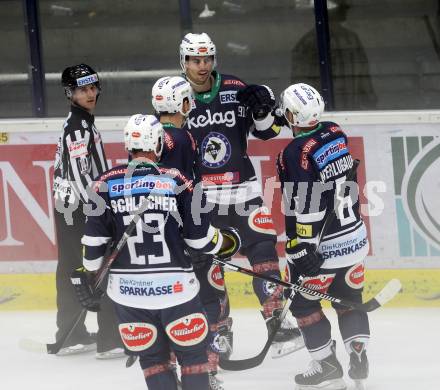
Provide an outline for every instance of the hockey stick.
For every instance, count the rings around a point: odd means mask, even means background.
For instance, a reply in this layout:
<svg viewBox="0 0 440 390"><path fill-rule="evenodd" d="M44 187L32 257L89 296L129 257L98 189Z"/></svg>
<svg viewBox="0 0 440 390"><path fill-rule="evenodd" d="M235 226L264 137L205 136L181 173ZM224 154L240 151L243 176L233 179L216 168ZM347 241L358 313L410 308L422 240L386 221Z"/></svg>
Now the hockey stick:
<svg viewBox="0 0 440 390"><path fill-rule="evenodd" d="M82 318L86 315L87 309L83 308L73 319L67 330L63 333L55 343L44 344L34 340L28 339L24 339L20 340L19 345L22 348L29 351L46 353L51 354L57 354L63 346L65 342L73 332L76 327ZM135 214L116 246L108 257L104 261L101 267L96 274L94 284L94 291L99 288L103 282L112 264L134 230L138 221L141 217L142 213L140 212ZM140 210L143 210L142 206Z"/></svg>
<svg viewBox="0 0 440 390"><path fill-rule="evenodd" d="M235 371L249 369L257 366L262 363L280 326L282 321L287 313L288 308L290 308L291 299L293 298L293 291L301 291L297 288L292 287L291 283L283 282L275 278L270 278L272 282L280 284L293 290L287 301L283 311L278 318L278 322L269 335L265 345L259 354L252 358L237 360L224 360L220 359L220 367L226 370ZM395 280L389 282L385 288L374 298L366 303L364 307L370 311L384 304L393 297L400 290L401 286L399 280ZM327 217L324 223L318 238L318 243L320 243L328 229L336 217L335 209L337 210L341 198L337 196L337 201L333 211ZM245 273L249 275L259 277L264 275L257 274L250 270L239 267L232 264L216 261L222 265L235 271ZM307 290L313 295L321 294L322 299L332 300L334 302L338 301L342 304L342 300L306 288L295 284L294 286ZM351 181L355 178L356 171L360 161L356 159L353 161L353 165L346 177L346 181ZM357 306L357 303L351 302ZM345 304L348 302L344 300ZM303 290L302 292L307 292Z"/></svg>
<svg viewBox="0 0 440 390"><path fill-rule="evenodd" d="M354 302L343 298L339 298L307 288L297 284L283 281L277 278L264 275L245 268L216 259L215 261L221 264L222 266L234 271L242 273L268 281L272 282L297 292L303 293L351 308L366 312L371 312L382 306L394 297L401 290L401 282L397 279L393 279L387 282L387 283L383 289L371 299L364 303Z"/></svg>
<svg viewBox="0 0 440 390"><path fill-rule="evenodd" d="M286 301L282 312L277 319L270 332L269 333L268 338L263 348L259 354L251 358L239 360L228 360L220 358L219 365L222 369L233 371L249 369L260 365L263 361L290 307L294 293L293 290L289 297ZM341 198L337 196L337 203L331 213L330 212L325 220L318 238L318 246L336 216L336 211ZM355 159L352 166L346 176L346 180L350 181L354 179L360 160ZM231 264L218 261L216 262L235 271L246 273L242 268ZM247 273L252 276L256 276L251 270L252 274ZM232 267L238 267L236 269Z"/></svg>
<svg viewBox="0 0 440 390"><path fill-rule="evenodd" d="M397 279L393 279L389 281L381 291L365 303L360 303L354 302L344 299L338 298L295 284L282 281L276 278L271 277L256 273L250 270L241 267L216 260L218 263L232 270L270 281L291 289L296 292L300 292L315 296L339 304L366 312L370 312L382 306L392 299L401 289L401 282ZM269 335L263 350L255 357L241 360L225 360L220 357L219 366L223 369L233 371L238 371L253 368L262 363L280 325L286 314L291 302L292 294L288 299L282 313L277 320L278 322Z"/></svg>
<svg viewBox="0 0 440 390"><path fill-rule="evenodd" d="M266 357L267 353L271 346L277 332L279 328L289 309L292 302L293 292L287 299L284 305L283 310L279 316L273 319L274 322L273 327L263 348L259 354L253 357L245 359L237 360L233 360L223 359L220 356L219 365L222 369L230 371L239 371L248 369L253 368L261 364Z"/></svg>

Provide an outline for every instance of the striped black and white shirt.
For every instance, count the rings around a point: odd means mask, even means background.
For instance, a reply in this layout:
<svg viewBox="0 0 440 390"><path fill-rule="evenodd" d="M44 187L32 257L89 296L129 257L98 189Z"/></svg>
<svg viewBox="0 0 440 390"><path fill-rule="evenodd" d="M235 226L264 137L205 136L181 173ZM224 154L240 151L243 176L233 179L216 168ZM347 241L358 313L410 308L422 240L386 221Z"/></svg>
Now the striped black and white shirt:
<svg viewBox="0 0 440 390"><path fill-rule="evenodd" d="M94 116L82 108L72 105L71 110L64 124L64 131L58 142L54 166L54 198L69 203L75 203L76 199L83 203L88 203L87 187L92 181L108 169L106 158L103 145L100 134L94 124Z"/></svg>

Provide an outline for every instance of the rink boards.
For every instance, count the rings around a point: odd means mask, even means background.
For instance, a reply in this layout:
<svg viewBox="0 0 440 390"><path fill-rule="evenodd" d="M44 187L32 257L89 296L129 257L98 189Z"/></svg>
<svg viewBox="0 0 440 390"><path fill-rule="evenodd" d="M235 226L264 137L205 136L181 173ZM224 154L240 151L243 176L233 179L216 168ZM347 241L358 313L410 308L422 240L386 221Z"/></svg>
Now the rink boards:
<svg viewBox="0 0 440 390"><path fill-rule="evenodd" d="M440 291L440 202L438 196L440 185L440 111L392 111L388 112L328 113L325 120L332 120L340 124L349 136L349 145L354 156L362 161L358 172L361 209L368 228L371 247L367 260L369 285L378 286L389 276L399 275L408 282L395 304L430 305L439 301L421 301L415 295L428 296ZM56 249L51 186L55 145L62 129L63 118L43 120L0 120L0 302L10 291L22 294L9 302L0 303L0 309L19 306L52 307L54 300L53 274L56 264ZM277 154L291 139L288 129L283 129L279 137L265 142L251 138L249 142L249 152L259 178L265 189L264 197L267 206L271 208L278 235L278 253L283 257L284 235L284 218L280 206L280 195L274 166ZM122 129L128 118L98 118L96 126L101 130L110 166L125 162L126 156L122 143ZM254 306L253 296L248 288L250 280L241 279L241 275L228 274L230 292L237 305Z"/></svg>
<svg viewBox="0 0 440 390"><path fill-rule="evenodd" d="M440 269L403 269L383 270L373 269L367 271L364 294L364 301L374 296L391 278L399 278L403 284L403 289L394 300L388 303L386 307L440 307ZM55 302L56 294L54 273L42 273L38 274L0 274L0 310L48 310L55 309ZM248 276L232 272L226 272L226 283L232 307L237 308L259 308L259 304L252 290L252 279Z"/></svg>

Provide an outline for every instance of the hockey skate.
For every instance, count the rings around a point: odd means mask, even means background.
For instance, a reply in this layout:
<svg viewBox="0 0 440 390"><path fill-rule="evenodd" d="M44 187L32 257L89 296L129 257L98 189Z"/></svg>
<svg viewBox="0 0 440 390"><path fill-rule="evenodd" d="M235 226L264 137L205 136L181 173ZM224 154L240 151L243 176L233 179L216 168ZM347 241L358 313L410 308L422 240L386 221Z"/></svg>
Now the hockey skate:
<svg viewBox="0 0 440 390"><path fill-rule="evenodd" d="M232 353L233 349L233 333L229 326L227 324L219 326L218 333L218 338L217 342L218 348L218 353L221 358L225 360L229 359Z"/></svg>
<svg viewBox="0 0 440 390"><path fill-rule="evenodd" d="M343 378L343 370L341 365L337 359L335 353L335 346L332 349L332 354L324 359L320 360L312 360L308 370L301 374L295 375L296 390L346 390L347 388Z"/></svg>
<svg viewBox="0 0 440 390"><path fill-rule="evenodd" d="M67 346L60 349L56 355L59 356L65 356L84 353L95 351L97 347L96 340L96 333L90 333L83 338L79 342Z"/></svg>
<svg viewBox="0 0 440 390"><path fill-rule="evenodd" d="M365 344L361 342L353 341L350 344L350 350L352 351L350 354L350 360L348 372L349 377L354 381L355 385L355 390L366 390L365 381L368 376L369 372L369 365L367 357L366 352Z"/></svg>
<svg viewBox="0 0 440 390"><path fill-rule="evenodd" d="M224 388L222 385L223 382L215 371L210 371L212 372L208 372L209 380L209 389L212 390L224 390Z"/></svg>
<svg viewBox="0 0 440 390"><path fill-rule="evenodd" d="M271 352L272 358L280 358L296 351L304 347L304 340L300 331L289 318L286 316L283 320L276 334L271 346ZM282 309L275 309L273 312L273 316L266 319L266 325L270 334L276 324L276 318L278 318L282 311Z"/></svg>
<svg viewBox="0 0 440 390"><path fill-rule="evenodd" d="M126 357L125 353L123 348L118 347L110 350L99 352L96 353L95 358L99 360L105 360Z"/></svg>

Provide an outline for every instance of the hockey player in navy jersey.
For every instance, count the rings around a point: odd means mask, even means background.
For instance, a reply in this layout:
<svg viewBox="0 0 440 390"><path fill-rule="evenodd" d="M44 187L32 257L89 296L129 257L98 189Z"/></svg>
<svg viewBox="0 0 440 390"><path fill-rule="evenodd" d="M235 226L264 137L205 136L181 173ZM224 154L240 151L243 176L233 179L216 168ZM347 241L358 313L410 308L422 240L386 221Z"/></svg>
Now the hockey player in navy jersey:
<svg viewBox="0 0 440 390"><path fill-rule="evenodd" d="M98 194L105 202L102 212L88 218L82 241L85 247L83 264L85 269L78 269L72 276L78 296L84 307L93 310L97 309L98 302L87 281L87 272L94 272L100 268L108 241L118 242L135 213L143 213L134 232L111 265L107 294L114 301L119 321L119 330L127 352L138 356L149 390L177 390L175 375L168 364L171 350L175 353L181 367L182 389L187 390L209 390L207 368L206 339L208 332L208 323L198 295L199 284L193 270L191 259L184 251L185 245L227 260L240 248L240 239L233 229L218 229L211 226L208 213L199 213L199 219L193 218L200 205L193 201L193 183L176 169L167 167L159 162L165 140L163 127L153 115L137 115L131 116L124 130L126 148L132 155L132 161L125 165L116 167L104 173L95 185Z"/></svg>
<svg viewBox="0 0 440 390"><path fill-rule="evenodd" d="M152 104L158 118L164 129L164 145L161 157L161 163L167 166L179 169L187 178L193 179L196 159L196 146L192 136L187 130L181 129L186 121L191 110L193 97L190 83L182 77L176 76L174 77L163 77L157 80L153 86L152 91Z"/></svg>
<svg viewBox="0 0 440 390"><path fill-rule="evenodd" d="M361 302L364 279L364 262L369 246L366 228L360 216L358 195L348 183L344 184L346 175L353 165L346 134L335 122L319 122L325 106L322 97L313 87L302 83L291 85L281 95L281 108L295 137L278 156L277 166L285 200L287 241L286 252L291 282L295 282L302 275L302 285L356 302ZM331 338L330 323L322 311L320 299L300 293L294 296L291 309L304 336L306 346L313 359L309 369L294 378L298 389L325 389L332 390L347 389L343 378L343 368L336 357L335 343ZM368 316L364 312L333 303L338 316L339 329L350 359L348 374L360 387L368 375L368 363L366 350L370 334ZM335 211L337 216L317 246L325 218L335 208L335 199L339 199L339 205ZM340 187L345 188L344 193L340 192Z"/></svg>
<svg viewBox="0 0 440 390"><path fill-rule="evenodd" d="M275 107L275 99L272 91L267 86L257 85L247 85L235 76L221 74L215 70L216 62L216 48L207 33L197 34L190 33L185 35L180 45L180 62L183 72L195 91L194 106L186 123L186 127L196 141L200 156L197 166L200 179L212 210L214 226L234 226L239 230L243 243L241 253L247 257L254 271L276 277L280 276L278 258L275 248L277 237L270 212L263 204L261 186L258 182L253 165L247 153L247 144L250 133L260 139L267 140L276 136L280 130L278 119L272 113ZM261 305L263 317L270 327L272 317L278 315L282 306L281 290L270 283L254 278L253 287ZM304 345L299 331L286 319L277 333L275 343L296 339L299 347ZM227 316L227 306L224 314Z"/></svg>
<svg viewBox="0 0 440 390"><path fill-rule="evenodd" d="M152 104L159 120L164 128L165 134L164 147L161 157L161 163L178 169L191 179L195 174L197 154L194 141L190 133L182 128L191 110L193 97L190 83L185 78L179 77L163 77L156 81L152 89ZM200 291L199 295L207 316L209 327L208 342L209 378L211 389L216 390L222 390L221 381L218 375L218 353L224 348L226 353L227 340L222 343L223 336L218 334L218 323L221 312L221 301L223 290L219 291L218 288L224 285L223 275L219 271L219 266L213 263L212 255L208 255L190 248L186 249L192 258L195 273L200 283Z"/></svg>

